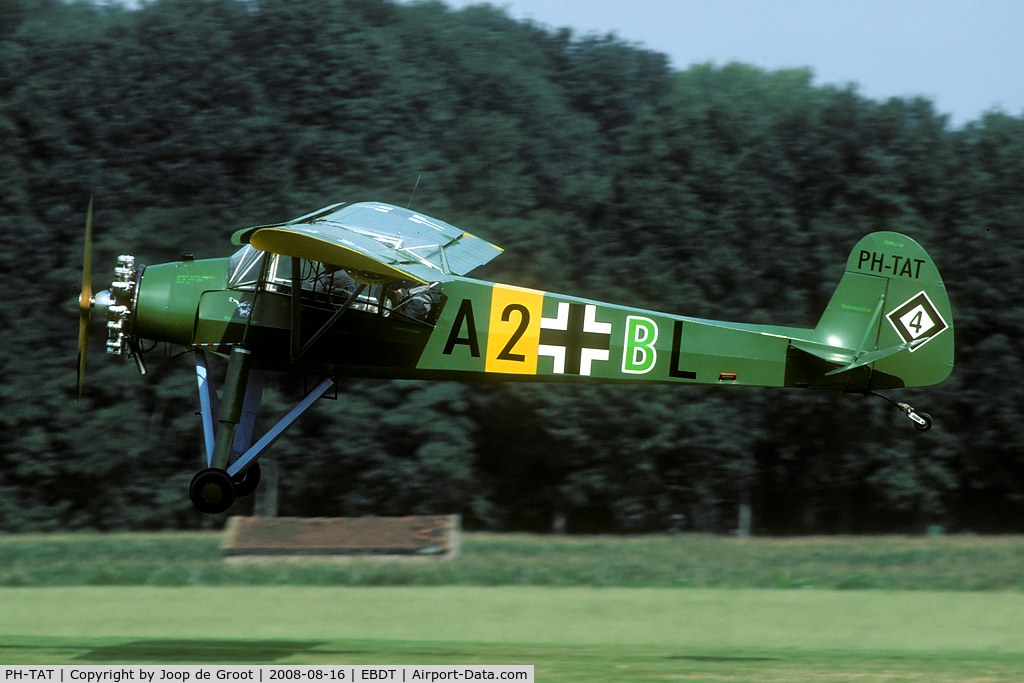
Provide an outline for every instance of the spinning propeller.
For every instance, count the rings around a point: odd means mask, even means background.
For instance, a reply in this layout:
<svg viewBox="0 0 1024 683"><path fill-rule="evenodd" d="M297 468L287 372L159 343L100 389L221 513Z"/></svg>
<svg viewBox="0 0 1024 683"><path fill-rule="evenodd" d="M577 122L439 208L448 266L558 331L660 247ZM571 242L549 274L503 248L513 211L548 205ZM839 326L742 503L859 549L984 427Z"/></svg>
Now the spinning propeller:
<svg viewBox="0 0 1024 683"><path fill-rule="evenodd" d="M90 197L87 213L85 234L82 287L79 304L80 312L77 375L77 395L80 400L82 394L88 347L89 329L93 304L91 280L92 274L92 235L93 199Z"/></svg>
<svg viewBox="0 0 1024 683"><path fill-rule="evenodd" d="M140 374L146 374L146 369L136 338L133 333L135 298L140 269L136 268L133 256L119 256L111 289L92 295L92 242L93 200L91 196L87 212L84 246L83 277L79 303L80 315L77 375L77 395L80 400L83 389L92 312L95 307L105 319L108 333L107 352L116 355L130 354L135 360Z"/></svg>

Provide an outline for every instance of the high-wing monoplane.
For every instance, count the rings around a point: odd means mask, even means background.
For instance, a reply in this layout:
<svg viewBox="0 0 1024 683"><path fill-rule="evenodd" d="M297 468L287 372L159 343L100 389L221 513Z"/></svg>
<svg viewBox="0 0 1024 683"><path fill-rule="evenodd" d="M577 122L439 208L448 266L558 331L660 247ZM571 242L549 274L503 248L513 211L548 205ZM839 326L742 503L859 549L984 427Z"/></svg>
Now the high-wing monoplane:
<svg viewBox="0 0 1024 683"><path fill-rule="evenodd" d="M876 232L861 239L851 250L842 279L817 325L811 329L714 321L646 310L468 278L465 274L501 254L499 248L445 222L411 210L376 202L333 205L287 222L241 229L231 237L238 250L228 257L144 266L131 256L119 256L111 289L91 295L91 203L87 223L79 345L79 395L82 387L90 316L94 311L107 320L109 354L132 356L145 374L142 339L184 346L194 354L207 465L191 480L190 497L197 508L208 513L224 512L238 496L251 494L259 479L258 459L293 422L342 377L794 387L864 393L938 384L953 368L953 320L944 284L932 260L912 238L892 232ZM264 372L300 372L323 379L265 435L254 439L253 427L261 398ZM208 354L227 357L227 370L219 400L209 378ZM905 412L919 430L930 429L932 418L904 403L882 396Z"/></svg>

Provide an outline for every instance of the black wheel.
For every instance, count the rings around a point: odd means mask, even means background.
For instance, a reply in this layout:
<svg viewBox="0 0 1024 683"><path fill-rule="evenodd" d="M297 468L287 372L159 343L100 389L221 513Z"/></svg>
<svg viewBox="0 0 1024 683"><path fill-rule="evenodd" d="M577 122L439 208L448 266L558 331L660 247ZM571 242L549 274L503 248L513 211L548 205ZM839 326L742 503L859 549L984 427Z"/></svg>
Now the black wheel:
<svg viewBox="0 0 1024 683"><path fill-rule="evenodd" d="M915 421L915 428L919 431L924 432L930 430L933 424L933 419L929 414L921 412L916 414L924 420L924 424L919 423Z"/></svg>
<svg viewBox="0 0 1024 683"><path fill-rule="evenodd" d="M231 507L235 498L235 488L230 476L225 471L213 468L209 468L198 472L192 480L189 491L191 500L196 508L207 514L219 514Z"/></svg>
<svg viewBox="0 0 1024 683"><path fill-rule="evenodd" d="M240 497L247 496L253 493L257 487L261 478L261 470L258 462L253 462L247 469L233 476L232 480L236 497Z"/></svg>

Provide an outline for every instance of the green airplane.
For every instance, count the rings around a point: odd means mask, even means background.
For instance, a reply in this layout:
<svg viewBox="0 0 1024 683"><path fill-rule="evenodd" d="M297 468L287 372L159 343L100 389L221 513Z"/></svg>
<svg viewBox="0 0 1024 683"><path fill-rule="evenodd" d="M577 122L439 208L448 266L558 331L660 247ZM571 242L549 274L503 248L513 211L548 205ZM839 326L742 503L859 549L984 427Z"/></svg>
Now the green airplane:
<svg viewBox="0 0 1024 683"><path fill-rule="evenodd" d="M195 359L207 464L192 480L189 497L200 511L213 514L225 511L237 497L252 493L259 479L258 459L292 422L334 385L336 377L792 387L863 393L940 383L952 372L954 347L952 314L944 285L933 261L912 238L892 232L876 232L861 239L849 253L845 273L818 324L812 329L715 321L656 312L468 278L464 275L502 253L500 248L442 221L411 210L376 202L333 205L285 223L246 228L231 237L238 250L229 257L194 261L187 253L179 262L143 266L131 256L119 256L112 288L91 296L91 202L87 222L79 345L78 391L81 396L91 312L107 319L109 354L132 356L144 375L142 338L191 348ZM253 430L266 371L299 372L324 379L267 433L255 440ZM208 376L208 353L229 359L219 402ZM921 432L930 428L933 419L907 404L882 396L905 412Z"/></svg>

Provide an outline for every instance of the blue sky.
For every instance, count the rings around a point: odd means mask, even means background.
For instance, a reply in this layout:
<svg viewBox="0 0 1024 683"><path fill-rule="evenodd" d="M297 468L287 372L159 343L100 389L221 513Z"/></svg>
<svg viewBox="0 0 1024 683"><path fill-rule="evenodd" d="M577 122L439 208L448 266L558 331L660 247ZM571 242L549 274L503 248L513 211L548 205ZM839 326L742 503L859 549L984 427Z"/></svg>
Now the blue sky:
<svg viewBox="0 0 1024 683"><path fill-rule="evenodd" d="M669 55L675 68L684 69L692 63L740 61L769 69L812 67L818 83L856 83L862 95L875 99L921 95L931 100L939 112L949 114L954 127L978 118L986 110L999 109L1015 116L1024 112L1024 0L496 0L490 4L504 8L516 19L530 19L551 27L572 27L578 34L614 32L619 38ZM453 7L481 3L476 0L444 0Z"/></svg>

